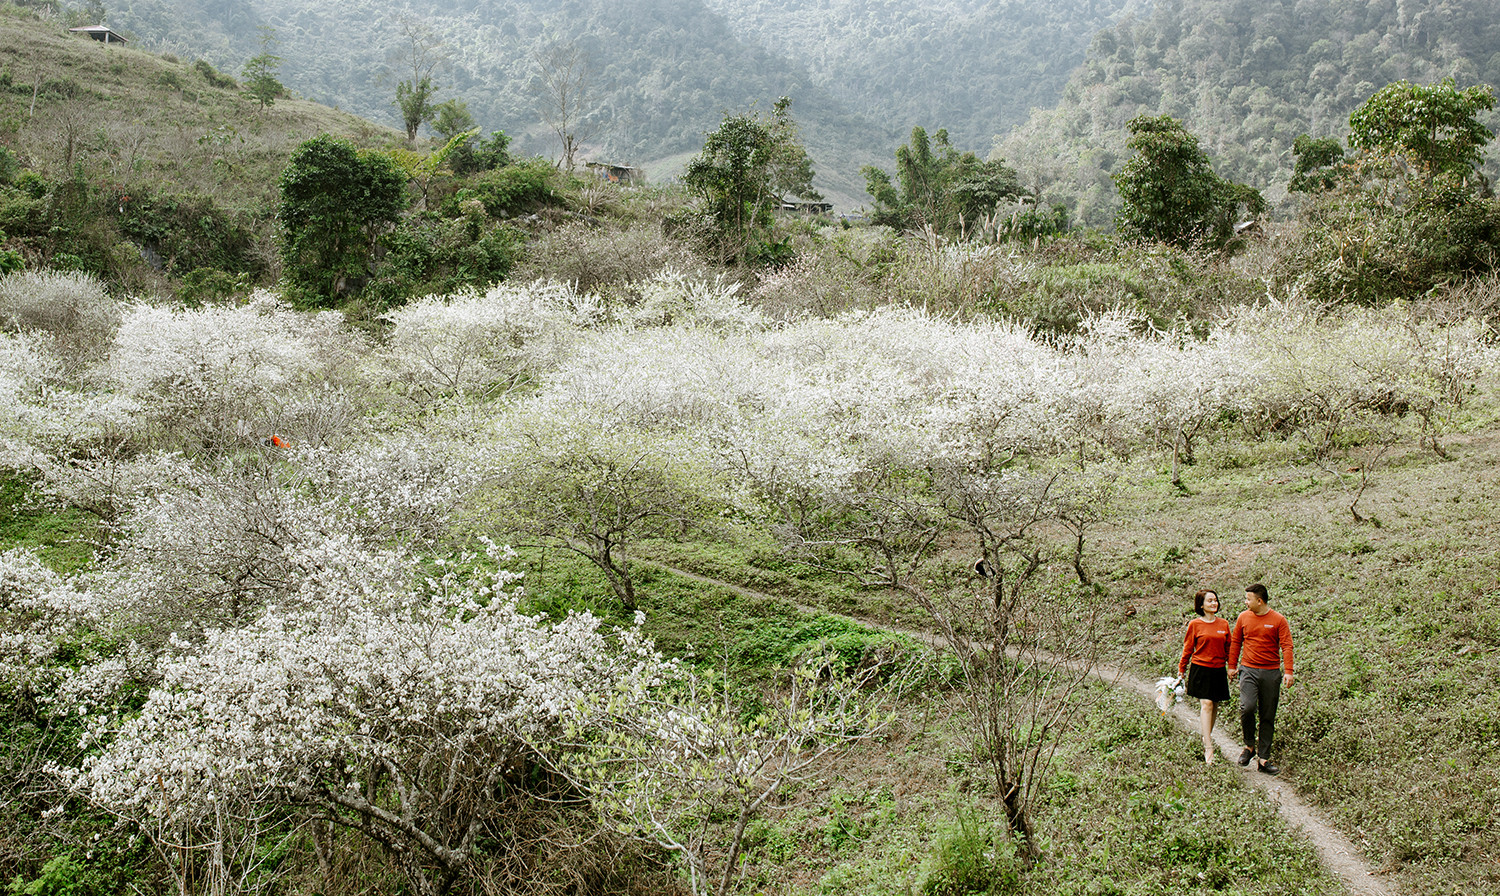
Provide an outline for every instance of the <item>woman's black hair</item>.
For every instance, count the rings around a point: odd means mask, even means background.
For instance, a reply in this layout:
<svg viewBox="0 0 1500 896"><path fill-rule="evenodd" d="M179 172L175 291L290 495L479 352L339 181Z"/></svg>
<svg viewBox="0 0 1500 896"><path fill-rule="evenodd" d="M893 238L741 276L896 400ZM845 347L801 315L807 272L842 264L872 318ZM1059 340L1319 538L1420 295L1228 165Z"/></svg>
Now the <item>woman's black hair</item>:
<svg viewBox="0 0 1500 896"><path fill-rule="evenodd" d="M1196 614L1201 617L1205 615L1204 604L1207 595L1211 594L1218 598L1217 592L1210 589L1206 590L1199 590L1194 597L1194 606Z"/></svg>

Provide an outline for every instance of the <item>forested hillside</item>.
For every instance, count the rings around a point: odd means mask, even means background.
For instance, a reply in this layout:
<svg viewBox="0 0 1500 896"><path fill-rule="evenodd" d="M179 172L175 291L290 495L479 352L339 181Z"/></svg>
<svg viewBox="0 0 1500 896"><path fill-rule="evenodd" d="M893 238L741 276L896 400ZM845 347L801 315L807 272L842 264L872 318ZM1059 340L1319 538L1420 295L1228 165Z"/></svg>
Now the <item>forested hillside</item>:
<svg viewBox="0 0 1500 896"><path fill-rule="evenodd" d="M1051 106L1096 29L1123 5L1119 0L980 4L965 0L930 5L787 2L742 3L660 0L613 4L590 0L554 3L532 0L436 1L401 9L353 0L314 5L298 0L237 0L215 5L189 0L125 0L109 6L110 23L137 38L137 45L190 58L202 57L232 73L261 50L262 27L273 30L282 59L281 80L296 93L389 124L399 120L393 97L398 81L411 76L413 48L442 60L432 73L439 99L461 98L483 130L505 130L521 152L557 155L557 143L537 111L538 56L557 46L577 47L590 73L584 91L588 155L646 167L656 177L674 176L726 111L768 107L781 95L789 96L818 173L817 186L843 208L866 203L859 168L885 162L913 125L949 129L959 147L983 151L997 132L1022 121L1032 106Z"/></svg>
<svg viewBox="0 0 1500 896"><path fill-rule="evenodd" d="M1037 112L1027 124L997 143L997 150L1012 160L1029 161L1053 181L1055 194L1076 203L1079 221L1107 225L1115 205L1109 175L1125 159L1126 121L1143 112L1162 113L1183 119L1213 157L1221 175L1261 188L1275 204L1291 172L1290 146L1299 134L1343 137L1350 113L1382 85L1402 79L1423 83L1451 75L1460 86L1500 83L1500 4L1493 0L1420 4L1388 0L1349 3L1344 0L1174 0L1157 4L1149 14L1127 18L1096 36L1083 66L1074 73L1056 109Z"/></svg>
<svg viewBox="0 0 1500 896"><path fill-rule="evenodd" d="M1082 62L1093 35L1125 10L1147 6L1130 0L1056 0L1047 4L1029 0L939 0L919 4L871 3L864 0L705 0L707 6L723 15L735 33L805 67L813 82L853 111L893 128L890 136L904 138L912 125L947 129L957 146L978 148L1025 119L1033 109L1054 106L1071 71Z"/></svg>

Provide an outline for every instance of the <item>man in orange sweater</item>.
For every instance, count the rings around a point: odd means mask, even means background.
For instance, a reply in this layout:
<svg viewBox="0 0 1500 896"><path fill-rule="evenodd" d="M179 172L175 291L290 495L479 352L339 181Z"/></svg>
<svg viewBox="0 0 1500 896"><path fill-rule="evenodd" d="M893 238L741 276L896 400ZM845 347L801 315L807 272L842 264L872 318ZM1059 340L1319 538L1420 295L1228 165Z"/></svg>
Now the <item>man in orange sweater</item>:
<svg viewBox="0 0 1500 896"><path fill-rule="evenodd" d="M1289 688L1293 681L1293 646L1289 625L1285 617L1268 607L1268 590L1258 582L1246 588L1246 610L1239 614L1230 636L1228 659L1228 674L1232 679L1238 672L1242 727L1246 746L1238 760L1240 765L1247 766L1252 758L1258 757L1258 771L1272 775L1279 773L1279 768L1270 762L1275 720L1283 678Z"/></svg>

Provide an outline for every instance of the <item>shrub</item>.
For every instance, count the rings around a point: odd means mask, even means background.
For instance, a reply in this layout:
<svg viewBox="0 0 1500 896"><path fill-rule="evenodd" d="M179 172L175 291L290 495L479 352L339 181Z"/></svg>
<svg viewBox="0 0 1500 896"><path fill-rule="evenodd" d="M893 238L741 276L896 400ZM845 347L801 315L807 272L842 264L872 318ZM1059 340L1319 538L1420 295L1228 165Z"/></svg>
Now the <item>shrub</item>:
<svg viewBox="0 0 1500 896"><path fill-rule="evenodd" d="M219 73L208 60L200 59L194 62L193 67L211 86L224 89L233 89L238 87L238 83L233 77Z"/></svg>
<svg viewBox="0 0 1500 896"><path fill-rule="evenodd" d="M842 236L838 239L816 241L791 264L764 275L750 296L751 301L772 317L785 320L807 314L826 317L853 309L874 307L883 297L873 272L861 258L862 249L851 239Z"/></svg>
<svg viewBox="0 0 1500 896"><path fill-rule="evenodd" d="M116 187L107 196L108 206L115 214L121 234L158 255L168 273L206 268L257 275L263 272L264 264L256 250L256 233L259 223L221 207L212 197L199 195L162 195Z"/></svg>
<svg viewBox="0 0 1500 896"><path fill-rule="evenodd" d="M395 230L380 238L386 253L374 270L366 297L376 306L391 307L417 296L453 293L469 287L487 287L506 278L525 244L525 233L507 225L500 225L471 216L464 219L413 218L402 221Z"/></svg>
<svg viewBox="0 0 1500 896"><path fill-rule="evenodd" d="M482 394L509 389L553 366L571 331L594 322L598 311L588 299L564 284L537 282L527 286L500 284L483 293L469 292L448 296L429 296L384 316L391 326L388 361L395 378L416 394L432 397L455 394Z"/></svg>
<svg viewBox="0 0 1500 896"><path fill-rule="evenodd" d="M13 331L40 331L52 336L58 355L74 364L80 364L102 357L120 322L121 316L118 304L108 295L102 282L86 273L39 270L13 273L0 277L0 328Z"/></svg>
<svg viewBox="0 0 1500 896"><path fill-rule="evenodd" d="M1021 866L1016 845L1003 826L989 825L974 812L961 811L953 824L938 834L935 852L926 862L918 891L925 896L994 896L1018 892L1021 881Z"/></svg>
<svg viewBox="0 0 1500 896"><path fill-rule="evenodd" d="M664 236L659 227L652 224L639 224L617 229L572 223L541 235L528 250L525 259L518 264L515 275L518 280L529 281L543 279L572 283L579 292L595 292L612 297L630 283L647 280L666 268L693 270L699 265L687 247Z"/></svg>
<svg viewBox="0 0 1500 896"><path fill-rule="evenodd" d="M558 171L544 159L534 158L484 174L470 186L460 190L450 202L454 207L444 207L444 214L457 217L463 201L476 198L482 203L486 213L495 218L509 217L535 211L543 207L561 204L561 198L557 190Z"/></svg>
<svg viewBox="0 0 1500 896"><path fill-rule="evenodd" d="M512 163L507 149L511 139L504 132L496 131L489 138L481 140L477 139L466 141L455 148L448 158L448 165L456 175L463 176L500 169Z"/></svg>
<svg viewBox="0 0 1500 896"><path fill-rule="evenodd" d="M190 308L199 307L207 303L222 302L236 295L248 292L250 284L248 276L244 274L235 274L209 267L199 267L189 271L184 275L177 291L177 298Z"/></svg>

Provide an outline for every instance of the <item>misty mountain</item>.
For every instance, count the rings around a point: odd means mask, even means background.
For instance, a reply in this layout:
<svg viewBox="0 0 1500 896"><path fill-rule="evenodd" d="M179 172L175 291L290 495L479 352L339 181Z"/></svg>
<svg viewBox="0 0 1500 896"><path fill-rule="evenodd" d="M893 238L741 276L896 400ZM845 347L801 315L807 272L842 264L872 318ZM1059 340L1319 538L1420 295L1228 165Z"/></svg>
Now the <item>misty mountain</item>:
<svg viewBox="0 0 1500 896"><path fill-rule="evenodd" d="M585 0L440 0L399 8L363 0L216 0L123 0L109 10L109 20L145 48L208 61L228 73L238 73L246 59L265 51L262 35L274 35L270 50L282 58L279 79L298 94L388 124L398 123L394 86L410 73L414 42L444 58L434 73L439 98L460 97L485 131L504 130L521 152L557 155L556 143L539 117L534 91L539 55L557 44L578 46L593 72L594 133L584 156L645 167L655 179L673 176L727 111L765 110L786 94L818 171L817 186L846 209L869 201L858 168L869 163L890 168L894 150L915 125L948 129L958 147L985 153L995 134L1023 120L1032 107L1053 104L1097 29L1127 5L1125 0L1011 0L999 3L962 0L917 4L840 0L641 0L625 4Z"/></svg>

